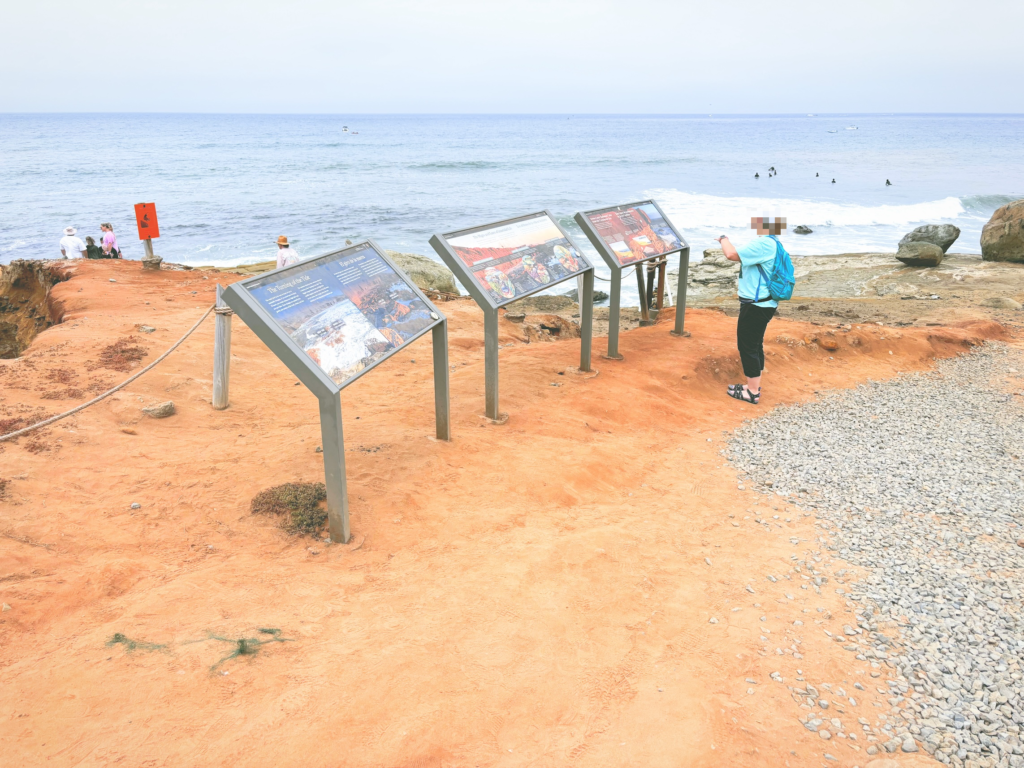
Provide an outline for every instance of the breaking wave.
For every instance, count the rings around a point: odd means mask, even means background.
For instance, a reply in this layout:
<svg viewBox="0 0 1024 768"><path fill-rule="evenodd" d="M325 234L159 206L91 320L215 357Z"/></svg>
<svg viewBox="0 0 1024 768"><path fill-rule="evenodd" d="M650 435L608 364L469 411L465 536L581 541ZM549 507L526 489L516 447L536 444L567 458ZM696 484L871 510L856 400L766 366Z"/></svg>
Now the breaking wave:
<svg viewBox="0 0 1024 768"><path fill-rule="evenodd" d="M649 195L657 199L667 214L683 226L683 222L699 222L701 226L720 227L744 227L752 215L785 216L791 224L844 227L853 226L905 226L956 220L968 211L960 198L950 197L939 200L911 204L874 206L791 199L744 197L722 197L663 189L650 191Z"/></svg>

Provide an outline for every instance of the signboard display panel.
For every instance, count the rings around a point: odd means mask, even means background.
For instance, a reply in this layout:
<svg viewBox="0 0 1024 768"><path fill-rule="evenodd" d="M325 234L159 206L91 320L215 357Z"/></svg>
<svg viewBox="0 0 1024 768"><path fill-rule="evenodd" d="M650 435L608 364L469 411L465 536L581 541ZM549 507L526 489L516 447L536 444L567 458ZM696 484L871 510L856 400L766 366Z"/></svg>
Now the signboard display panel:
<svg viewBox="0 0 1024 768"><path fill-rule="evenodd" d="M244 282L244 287L289 338L340 388L361 372L389 356L439 322L439 318L413 287L369 244L365 243Z"/></svg>
<svg viewBox="0 0 1024 768"><path fill-rule="evenodd" d="M452 233L445 238L449 247L465 265L480 287L498 307L527 294L586 271L590 266L547 213L542 212L522 219L467 231Z"/></svg>
<svg viewBox="0 0 1024 768"><path fill-rule="evenodd" d="M159 237L159 228L155 205L154 203L140 203L134 205L140 241Z"/></svg>
<svg viewBox="0 0 1024 768"><path fill-rule="evenodd" d="M626 266L683 248L684 244L654 203L647 201L585 213L586 217L618 261L619 266Z"/></svg>

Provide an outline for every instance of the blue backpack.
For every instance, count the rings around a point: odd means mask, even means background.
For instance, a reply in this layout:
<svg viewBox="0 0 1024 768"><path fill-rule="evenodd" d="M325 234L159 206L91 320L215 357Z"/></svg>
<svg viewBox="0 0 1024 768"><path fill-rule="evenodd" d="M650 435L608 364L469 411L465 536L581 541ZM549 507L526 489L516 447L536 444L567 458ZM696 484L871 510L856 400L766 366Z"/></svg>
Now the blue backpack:
<svg viewBox="0 0 1024 768"><path fill-rule="evenodd" d="M769 296L763 299L757 298L752 303L764 301L768 298L778 301L783 301L791 299L795 284L795 272L790 256L776 236L769 235L776 243L776 255L774 260L771 274L769 275L761 264L756 265L768 290ZM755 297L760 295L762 280L759 279Z"/></svg>

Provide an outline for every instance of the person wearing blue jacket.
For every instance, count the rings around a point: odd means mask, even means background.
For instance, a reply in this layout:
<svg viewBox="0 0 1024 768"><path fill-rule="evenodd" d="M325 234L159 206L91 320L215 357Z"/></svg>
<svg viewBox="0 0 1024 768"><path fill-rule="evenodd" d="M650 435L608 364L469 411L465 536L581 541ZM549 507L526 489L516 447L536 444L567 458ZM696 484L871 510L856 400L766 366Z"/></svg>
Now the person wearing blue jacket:
<svg viewBox="0 0 1024 768"><path fill-rule="evenodd" d="M737 330L737 346L747 383L730 385L727 391L730 397L755 405L759 403L764 359L763 341L766 328L776 311L779 303L772 298L768 288L769 277L777 252L777 238L786 227L785 217L751 217L751 228L757 231L758 237L738 250L725 235L717 239L727 259L741 263L738 291L741 304Z"/></svg>

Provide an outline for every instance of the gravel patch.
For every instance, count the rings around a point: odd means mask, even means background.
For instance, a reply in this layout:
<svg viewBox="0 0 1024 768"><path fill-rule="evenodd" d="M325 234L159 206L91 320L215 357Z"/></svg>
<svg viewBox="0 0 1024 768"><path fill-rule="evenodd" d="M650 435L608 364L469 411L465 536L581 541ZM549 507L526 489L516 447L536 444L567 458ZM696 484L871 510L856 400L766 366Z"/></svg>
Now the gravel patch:
<svg viewBox="0 0 1024 768"><path fill-rule="evenodd" d="M787 497L791 503L816 513L820 544L862 571L835 591L855 602L857 627L847 626L840 642L859 659L891 667L900 676L887 682L890 711L879 732L878 750L911 752L919 747L943 763L958 766L1024 766L1021 728L1024 724L1024 620L1020 609L1024 585L1024 418L1024 354L1000 344L989 344L970 354L938 363L934 371L822 395L820 402L778 408L738 430L725 453L759 491ZM817 578L814 589L821 588L828 578Z"/></svg>

